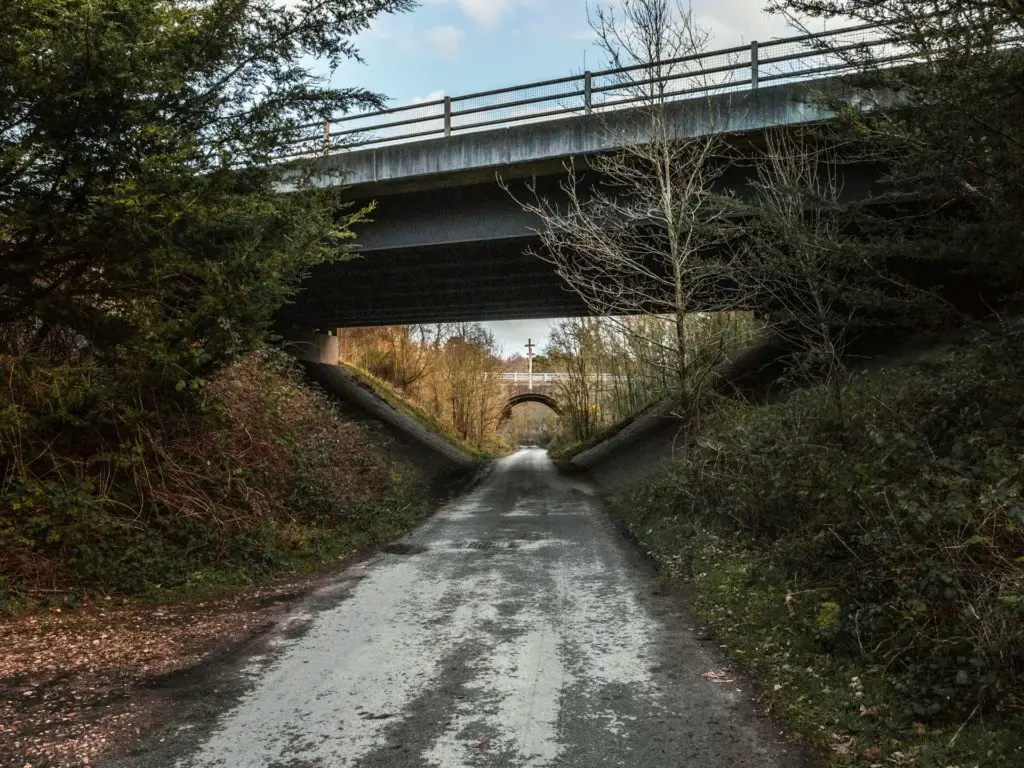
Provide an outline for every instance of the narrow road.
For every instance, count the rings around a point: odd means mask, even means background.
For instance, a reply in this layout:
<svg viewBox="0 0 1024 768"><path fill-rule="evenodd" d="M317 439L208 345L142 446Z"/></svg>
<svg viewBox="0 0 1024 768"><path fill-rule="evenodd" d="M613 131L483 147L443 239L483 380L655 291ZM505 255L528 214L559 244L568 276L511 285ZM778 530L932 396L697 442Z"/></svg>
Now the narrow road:
<svg viewBox="0 0 1024 768"><path fill-rule="evenodd" d="M276 652L249 667L250 684L216 716L208 712L177 728L171 755L141 755L137 764L201 768L373 768L493 766L499 768L628 766L638 768L796 766L798 755L748 712L738 682L717 683L701 677L716 664L697 638L699 632L606 521L585 488L559 475L543 451L525 450L494 464L482 482L389 552L343 575L311 608L293 615Z"/></svg>

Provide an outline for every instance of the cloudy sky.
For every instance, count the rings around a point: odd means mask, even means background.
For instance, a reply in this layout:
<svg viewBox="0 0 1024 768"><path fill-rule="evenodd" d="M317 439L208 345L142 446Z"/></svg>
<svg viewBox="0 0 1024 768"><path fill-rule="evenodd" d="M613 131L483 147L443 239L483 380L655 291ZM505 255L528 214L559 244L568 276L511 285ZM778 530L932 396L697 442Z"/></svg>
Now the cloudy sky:
<svg viewBox="0 0 1024 768"><path fill-rule="evenodd" d="M394 105L398 105L561 76L601 67L601 57L592 45L593 36L587 25L587 0L420 0L420 7L408 14L381 17L357 40L367 63L364 67L346 67L341 74L388 95ZM712 32L712 47L726 47L787 34L786 22L761 10L765 0L693 0L693 8L701 24Z"/></svg>
<svg viewBox="0 0 1024 768"><path fill-rule="evenodd" d="M408 14L381 17L357 41L366 64L347 64L334 76L337 84L357 84L386 94L394 106L569 75L604 65L587 24L587 0L420 0L420 7ZM701 24L713 33L711 47L722 48L792 34L782 19L762 12L765 0L693 0L693 8ZM543 345L550 325L546 320L488 324L509 355L519 350L529 337Z"/></svg>

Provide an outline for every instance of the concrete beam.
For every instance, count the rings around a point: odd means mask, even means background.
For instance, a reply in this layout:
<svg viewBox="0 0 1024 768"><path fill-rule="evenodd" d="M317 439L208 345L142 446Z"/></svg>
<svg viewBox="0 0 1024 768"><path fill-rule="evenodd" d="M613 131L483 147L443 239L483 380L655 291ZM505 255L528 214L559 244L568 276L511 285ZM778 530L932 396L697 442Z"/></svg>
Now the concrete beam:
<svg viewBox="0 0 1024 768"><path fill-rule="evenodd" d="M497 169L512 175L517 167L528 174L559 165L564 159L608 151L626 143L650 140L650 125L641 109L623 109L615 111L533 122L501 128L340 153L318 160L316 183L325 186L346 185L358 197L377 197L390 193L425 190L488 181ZM820 94L848 92L851 99L854 93L835 78L779 85L676 102L668 105L679 139L713 134L746 134L774 127L805 125L829 120L835 116L824 104Z"/></svg>
<svg viewBox="0 0 1024 768"><path fill-rule="evenodd" d="M296 355L300 360L305 362L337 365L340 359L339 346L339 340L336 335L320 334L312 334L306 339L291 343Z"/></svg>
<svg viewBox="0 0 1024 768"><path fill-rule="evenodd" d="M543 227L543 222L523 210L519 203L492 178L489 182L462 187L440 189L429 192L407 193L385 196L378 200L372 222L357 226L356 252L363 253L448 244L477 243L532 236ZM834 168L844 201L863 200L876 190L872 188L884 174L874 163L859 162L841 165ZM718 180L717 189L740 198L748 197L757 171L749 164L737 164L728 169ZM561 167L559 175L531 179L538 196L557 203L567 198L561 186L566 178L565 169ZM585 200L603 180L596 172L589 172L582 177L580 195ZM509 183L513 195L524 200L532 200L533 194L523 181Z"/></svg>
<svg viewBox="0 0 1024 768"><path fill-rule="evenodd" d="M534 231L541 226L495 183L499 177L506 180L529 178L541 195L557 202L567 161L589 167L589 158L627 143L649 140L649 124L641 110L626 109L600 115L583 115L337 154L317 161L322 185L347 184L346 198L358 203L377 198L375 221L357 228L356 251L362 258L315 268L296 303L282 312L281 321L292 327L308 328L579 316L589 314L584 302L559 279L551 266L524 252L540 243ZM762 141L765 129L823 122L834 116L824 105L823 94L852 99L854 92L837 79L826 79L676 102L670 106L679 139L719 132L742 150ZM845 200L866 198L883 170L865 162L837 168ZM742 197L748 190L752 169L738 162L720 178L721 187ZM512 187L528 198L530 194L520 182ZM588 173L588 184L600 183L596 173Z"/></svg>

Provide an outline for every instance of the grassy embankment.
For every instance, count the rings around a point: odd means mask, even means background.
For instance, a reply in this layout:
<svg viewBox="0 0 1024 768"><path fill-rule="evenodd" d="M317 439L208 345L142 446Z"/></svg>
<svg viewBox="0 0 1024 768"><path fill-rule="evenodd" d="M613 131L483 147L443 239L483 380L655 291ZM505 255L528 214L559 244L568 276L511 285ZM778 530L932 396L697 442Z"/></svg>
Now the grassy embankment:
<svg viewBox="0 0 1024 768"><path fill-rule="evenodd" d="M548 452L551 458L557 461L568 461L600 443L613 437L646 413L651 409L657 407L660 403L654 403L638 412L602 428L589 437L583 440L562 442L558 437L548 446Z"/></svg>
<svg viewBox="0 0 1024 768"><path fill-rule="evenodd" d="M782 402L758 408L725 403L715 422L670 472L611 501L612 510L670 578L686 582L694 612L737 657L763 677L765 702L804 739L828 752L831 766L1024 766L1024 331L1018 326L924 354L914 361L858 375L845 393L841 424L824 390L797 391Z"/></svg>
<svg viewBox="0 0 1024 768"><path fill-rule="evenodd" d="M428 430L444 438L472 458L482 460L494 459L496 455L480 450L464 440L445 424L408 398L402 395L388 383L362 368L348 363L340 364L394 409L419 421Z"/></svg>
<svg viewBox="0 0 1024 768"><path fill-rule="evenodd" d="M297 365L285 354L265 348L226 368L206 383L188 407L150 408L135 422L121 414L111 428L102 427L92 393L99 389L96 372L71 366L64 370L32 368L15 359L5 359L5 377L19 394L0 423L4 438L15 448L31 434L53 434L42 457L4 451L7 469L0 506L0 613L21 611L103 595L178 596L215 591L286 574L307 572L402 534L427 515L431 505L425 480L389 454L386 444L359 425L341 418L324 394L305 385Z"/></svg>

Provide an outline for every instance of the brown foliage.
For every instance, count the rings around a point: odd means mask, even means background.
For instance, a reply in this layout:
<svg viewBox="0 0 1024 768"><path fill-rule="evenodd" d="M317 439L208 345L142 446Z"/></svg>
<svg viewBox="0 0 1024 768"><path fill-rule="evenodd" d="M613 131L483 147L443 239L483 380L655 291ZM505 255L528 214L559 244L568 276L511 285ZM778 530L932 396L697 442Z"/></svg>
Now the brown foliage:
<svg viewBox="0 0 1024 768"><path fill-rule="evenodd" d="M7 413L0 413L0 428L5 439L0 464L0 598L60 592L72 587L113 591L146 589L149 583L175 584L206 568L262 573L292 554L305 552L343 526L352 536L369 528L385 530L370 513L383 509L407 510L412 507L398 501L416 493L419 483L383 457L378 442L359 425L341 418L324 394L305 385L296 364L281 352L263 348L234 362L191 391L140 407L113 398L109 372L84 366L26 365L23 360L4 360L10 381Z"/></svg>

